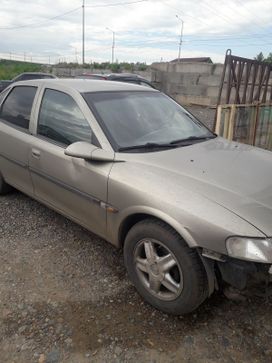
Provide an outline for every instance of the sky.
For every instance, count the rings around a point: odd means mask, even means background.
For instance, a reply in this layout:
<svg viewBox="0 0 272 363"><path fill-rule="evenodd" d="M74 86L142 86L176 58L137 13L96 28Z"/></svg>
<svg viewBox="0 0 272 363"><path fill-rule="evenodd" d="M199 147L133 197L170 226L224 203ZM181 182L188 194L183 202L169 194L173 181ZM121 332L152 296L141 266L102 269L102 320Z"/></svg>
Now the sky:
<svg viewBox="0 0 272 363"><path fill-rule="evenodd" d="M244 57L252 58L262 51L266 57L272 50L272 0L85 0L85 62L102 62L111 60L113 30L115 34L115 50L114 61L144 62L148 64L161 61L169 61L178 57L178 51L182 25L183 29L181 52L181 57L211 57L214 62L223 62L226 50L230 47L232 54ZM34 61L52 64L61 61L75 61L82 62L82 0L0 0L0 58Z"/></svg>

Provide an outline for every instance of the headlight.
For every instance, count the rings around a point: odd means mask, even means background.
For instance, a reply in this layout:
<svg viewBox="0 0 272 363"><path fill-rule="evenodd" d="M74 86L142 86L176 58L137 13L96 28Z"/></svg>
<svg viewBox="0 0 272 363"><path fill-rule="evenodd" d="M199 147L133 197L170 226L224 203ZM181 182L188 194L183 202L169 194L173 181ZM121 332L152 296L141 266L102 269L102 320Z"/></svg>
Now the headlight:
<svg viewBox="0 0 272 363"><path fill-rule="evenodd" d="M258 262L267 263L272 263L272 239L245 238L247 237L229 237L226 242L226 246L229 256L240 259Z"/></svg>

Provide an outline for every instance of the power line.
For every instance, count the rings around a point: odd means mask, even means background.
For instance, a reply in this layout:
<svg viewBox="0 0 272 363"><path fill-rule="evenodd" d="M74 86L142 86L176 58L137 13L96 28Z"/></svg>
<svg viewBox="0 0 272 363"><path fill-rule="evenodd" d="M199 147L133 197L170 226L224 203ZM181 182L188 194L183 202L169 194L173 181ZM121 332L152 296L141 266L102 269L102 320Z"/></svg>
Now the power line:
<svg viewBox="0 0 272 363"><path fill-rule="evenodd" d="M263 39L266 37L264 36L253 36L249 35L249 36L236 37L231 36L219 38L198 38L193 39L193 38L185 40L188 42L217 42L239 40L244 40L261 39L259 38ZM267 34L267 37L271 38L271 34Z"/></svg>
<svg viewBox="0 0 272 363"><path fill-rule="evenodd" d="M236 4L237 3L244 8L249 15L253 15L252 14L249 10L240 0L236 0ZM255 19L259 19L260 22L263 22L263 18L262 20L259 16L258 18L258 14L254 13L254 17ZM263 27L263 25L259 25L255 20L255 24L259 26Z"/></svg>
<svg viewBox="0 0 272 363"><path fill-rule="evenodd" d="M108 4L92 5L87 5L84 7L89 8L99 8L106 7L121 6L135 4L149 1L147 0L137 0L135 1L127 2L123 2Z"/></svg>
<svg viewBox="0 0 272 363"><path fill-rule="evenodd" d="M251 25L252 23L261 28L266 30L266 27L258 23L256 20L258 20L258 19L255 13L254 14L253 13L254 17L252 17L252 12L251 12L246 8L242 2L235 0L237 1L233 2L227 1L227 6L231 8L236 12L237 12L237 8L239 10L240 14L242 14L243 17L245 17L245 12L240 8L242 8L253 18L251 21ZM262 21L259 17L259 21L262 22L263 20Z"/></svg>
<svg viewBox="0 0 272 363"><path fill-rule="evenodd" d="M159 2L170 8L175 11L176 14L177 12L183 16L188 17L189 17L198 21L199 22L201 22L206 25L210 25L210 24L201 18L194 16L191 15L183 11L182 11L179 9L170 5L165 1L167 0L158 0L158 2Z"/></svg>
<svg viewBox="0 0 272 363"><path fill-rule="evenodd" d="M267 35L257 33L256 34L241 36L228 35L224 36L223 35L216 37L208 37L206 38L187 36L187 38L183 40L183 42L190 43L200 43L205 42L203 43L215 42L213 43L219 42L223 42L239 40L265 40L265 38L271 38L271 34L265 34ZM171 43L176 42L176 38L174 37L161 38L147 37L145 41L137 41L137 39L124 39L123 37L123 43L129 42L130 44L135 42L138 44L136 45L143 44L149 44L151 45L155 43Z"/></svg>
<svg viewBox="0 0 272 363"><path fill-rule="evenodd" d="M184 16L186 16L196 20L199 22L201 22L206 25L208 25L210 26L211 24L204 20L200 17L197 17L189 14L173 6L168 4L167 1L168 0L157 0L162 3L166 6L180 13ZM211 11L215 13L216 15L220 17L217 12L214 12L214 11L209 5L205 4L200 4L205 6L211 9ZM230 21L222 16L223 18L223 20L227 21L229 23Z"/></svg>
<svg viewBox="0 0 272 363"><path fill-rule="evenodd" d="M210 26L211 24L205 21L204 21L200 18L190 15L183 11L173 6L169 5L166 1L167 0L159 0L157 1L161 3L175 11L180 13L184 16L186 17L187 16L202 22L205 24ZM269 36L270 38L272 34L266 33L267 34L257 33L249 33L249 35L248 36L240 37L228 37L220 39L220 41L236 39L236 40L241 39L249 39ZM219 14L212 8L207 4L202 4L208 8L210 8L212 12L216 15L220 17L229 23L230 23L231 20ZM195 39L191 39L186 41L194 41L192 42L205 41L197 38ZM206 41L217 41L217 38L208 38L204 40ZM222 35L218 35L218 37L222 37ZM212 34L219 34L217 33L209 33Z"/></svg>
<svg viewBox="0 0 272 363"><path fill-rule="evenodd" d="M25 24L25 25L10 27L0 27L0 30L10 30L23 28L32 27L38 27L51 21L62 17L68 15L81 9L81 7L77 7L69 11L58 15L51 18L48 18L44 21L40 23Z"/></svg>
<svg viewBox="0 0 272 363"><path fill-rule="evenodd" d="M47 23L51 21L65 16L75 12L82 8L82 6L80 6L64 13L62 13L56 16L49 18L48 18L44 21L37 23L33 23L9 27L0 27L0 30L15 30L15 29L38 27L42 26ZM125 2L121 2L109 4L86 5L85 4L85 8L98 8L111 7L118 6L131 5L133 4L146 2L149 0L135 0L137 1Z"/></svg>
<svg viewBox="0 0 272 363"><path fill-rule="evenodd" d="M200 2L200 5L204 6L209 9L210 9L210 11L214 13L217 17L219 17L225 21L226 22L233 25L233 21L224 15L221 14L218 10L216 11L213 7L206 3L206 1L204 0L204 4L203 2Z"/></svg>
<svg viewBox="0 0 272 363"><path fill-rule="evenodd" d="M272 43L266 42L268 43L246 43L236 44L232 44L232 47L243 47L256 46L260 47L261 46L265 46L272 45ZM218 47L219 45L217 44L208 44L209 47ZM203 45L208 45L206 44L200 44ZM220 45L221 46L223 47L223 45ZM187 46L189 46L188 43ZM225 46L224 48L226 48Z"/></svg>

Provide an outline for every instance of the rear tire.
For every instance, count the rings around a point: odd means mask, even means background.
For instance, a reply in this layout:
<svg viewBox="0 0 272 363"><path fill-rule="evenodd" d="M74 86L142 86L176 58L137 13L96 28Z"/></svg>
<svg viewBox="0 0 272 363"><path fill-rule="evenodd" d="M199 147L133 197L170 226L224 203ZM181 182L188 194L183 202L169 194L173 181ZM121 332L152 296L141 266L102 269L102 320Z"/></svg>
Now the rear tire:
<svg viewBox="0 0 272 363"><path fill-rule="evenodd" d="M0 195L2 195L6 194L12 190L12 187L5 182L1 174L0 175Z"/></svg>
<svg viewBox="0 0 272 363"><path fill-rule="evenodd" d="M208 289L207 276L203 265L196 251L188 246L178 233L170 227L162 222L155 219L148 219L138 223L129 231L125 240L124 251L124 258L129 277L139 293L147 302L156 308L164 312L175 315L179 315L189 313L198 307L208 296Z"/></svg>

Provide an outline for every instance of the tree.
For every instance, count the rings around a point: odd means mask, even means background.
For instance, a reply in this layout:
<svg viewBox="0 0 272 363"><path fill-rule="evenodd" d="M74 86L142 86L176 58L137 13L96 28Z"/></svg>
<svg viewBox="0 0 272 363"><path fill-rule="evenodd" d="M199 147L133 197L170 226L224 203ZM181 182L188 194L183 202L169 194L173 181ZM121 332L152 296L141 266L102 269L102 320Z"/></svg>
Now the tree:
<svg viewBox="0 0 272 363"><path fill-rule="evenodd" d="M272 64L272 52L270 52L266 58L264 56L262 52L260 52L254 59L261 62L266 62Z"/></svg>
<svg viewBox="0 0 272 363"><path fill-rule="evenodd" d="M254 59L261 62L264 61L264 60L265 59L263 54L261 51Z"/></svg>
<svg viewBox="0 0 272 363"><path fill-rule="evenodd" d="M270 52L265 60L265 62L267 62L271 64L272 64L272 52Z"/></svg>

